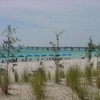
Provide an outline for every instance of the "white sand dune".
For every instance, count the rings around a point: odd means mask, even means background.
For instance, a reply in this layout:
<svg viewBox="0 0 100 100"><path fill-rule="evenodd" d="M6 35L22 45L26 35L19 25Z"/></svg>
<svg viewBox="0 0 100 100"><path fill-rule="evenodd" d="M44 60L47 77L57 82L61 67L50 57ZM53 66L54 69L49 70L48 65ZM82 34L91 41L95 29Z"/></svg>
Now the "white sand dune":
<svg viewBox="0 0 100 100"><path fill-rule="evenodd" d="M15 63L11 63L10 66L9 70L11 78L12 83L11 86L12 90L10 90L10 93L13 95L5 96L1 93L0 94L0 100L33 100L32 97L33 99L31 88L28 84L18 84L14 83L15 79L14 81L14 75L11 70L12 69L12 65L15 64ZM70 88L66 86L59 85L53 82L48 82L47 87L48 99L46 100L72 100L72 92ZM49 71L52 75L53 77L56 67L55 69L55 65L54 61L50 60L52 61L42 61L42 65L40 65L40 61L26 62L17 62L16 64L18 65L13 68L16 70L17 70L19 75L21 75L22 74L24 69L28 69L27 70L30 74L31 72L36 70L41 67L45 67L44 68L46 71L47 72ZM64 65L64 71L66 71L71 65L75 65L75 64L79 65L83 70L86 64L88 64L87 59L70 59L68 60L62 60L60 63ZM94 58L92 59L94 66L94 68L96 68L96 64L97 62L96 58ZM78 100L78 99L77 96L74 97L77 98L76 100Z"/></svg>

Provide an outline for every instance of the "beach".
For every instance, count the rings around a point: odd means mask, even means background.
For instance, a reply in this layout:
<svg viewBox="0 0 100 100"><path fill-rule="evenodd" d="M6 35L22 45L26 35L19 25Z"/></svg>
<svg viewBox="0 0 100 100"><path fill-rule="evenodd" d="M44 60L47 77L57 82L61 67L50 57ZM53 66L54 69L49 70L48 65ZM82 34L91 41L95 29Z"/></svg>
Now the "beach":
<svg viewBox="0 0 100 100"><path fill-rule="evenodd" d="M10 63L9 71L11 75L11 80L14 81L13 75L14 76L12 71L11 73L11 71L13 64L15 64L17 65L13 67L14 69L14 70L18 71L18 74L21 75L23 73L24 69L28 71L30 74L32 71L36 71L40 68L43 67L44 68L46 72L50 72L52 76L55 74L56 66L55 67L55 62L52 60L44 60L40 61L30 61L24 62ZM64 71L68 71L67 70L70 66L77 65L82 66L80 68L84 69L85 65L87 65L88 64L87 59L69 59L67 60L61 60L60 62L64 67L63 66ZM94 66L96 69L96 63L95 65L96 61L96 58L95 58L91 60L95 61L94 62ZM42 64L39 63L43 62L42 63Z"/></svg>
<svg viewBox="0 0 100 100"><path fill-rule="evenodd" d="M23 62L11 63L12 66L12 64L16 64L16 66L14 68L17 70L19 70L17 71L21 73L22 72L24 68L28 68L28 70L30 73L33 69L33 71L39 69L37 68L43 67L46 71L50 71L50 69L52 73L56 68L55 67L55 61L51 60L41 60L39 61L31 61ZM66 60L66 59L60 61L60 65L61 64L65 67L63 67L66 72L67 68L69 68L71 66L77 65L81 68L84 69L87 64L88 64L88 60L86 58L84 59L70 59ZM96 68L97 66L97 58L92 58L91 62L93 62L93 67ZM41 63L42 61L42 65Z"/></svg>
<svg viewBox="0 0 100 100"><path fill-rule="evenodd" d="M24 70L28 70L26 71L30 73L37 71L39 68L43 67L47 74L49 71L51 74L52 80L53 80L55 72L56 67L55 66L55 62L52 60L46 60L42 61L34 61L12 63L10 63L9 68L9 72L11 83L10 88L12 88L8 91L12 94L8 96L6 96L1 93L0 94L0 100L35 100L31 98L35 98L34 97L32 94L31 86L29 84L25 83L15 83L14 74L11 70L12 70L12 67L15 63L14 70L16 70L18 72L19 76L21 76ZM69 87L62 83L64 85L57 84L52 81L48 81L47 84L47 89L48 93L47 91L48 99L46 100L53 100L51 99L60 100L73 100L71 99L72 97L72 91ZM84 69L87 64L88 64L87 59L69 59L67 60L61 60L60 62L64 67L61 68L63 69L65 73L69 67L72 66L79 65L81 69ZM92 59L93 63L95 69L96 68L96 64L97 62L96 58L94 58ZM78 99L77 95L74 95L74 97ZM41 63L42 62L42 65Z"/></svg>

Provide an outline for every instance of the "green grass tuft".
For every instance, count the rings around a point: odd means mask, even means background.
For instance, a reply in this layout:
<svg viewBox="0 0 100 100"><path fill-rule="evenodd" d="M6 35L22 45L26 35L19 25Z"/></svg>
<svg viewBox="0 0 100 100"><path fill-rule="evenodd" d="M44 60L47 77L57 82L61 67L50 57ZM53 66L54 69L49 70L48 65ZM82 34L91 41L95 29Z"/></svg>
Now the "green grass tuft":
<svg viewBox="0 0 100 100"><path fill-rule="evenodd" d="M86 88L85 84L82 85L80 81L81 75L81 71L79 67L80 66L71 66L66 73L66 84L71 88L73 93L71 94L76 93L77 93L77 94L79 98L79 100L87 100L85 99L86 95ZM73 100L73 96L72 94L72 98Z"/></svg>
<svg viewBox="0 0 100 100"><path fill-rule="evenodd" d="M5 75L0 75L0 88L1 86L2 93L7 94L8 94L8 91L10 82L9 78L7 74L3 74Z"/></svg>
<svg viewBox="0 0 100 100"><path fill-rule="evenodd" d="M91 67L88 65L87 65L84 70L85 77L89 85L91 85L92 79L92 74L93 76L92 71L92 67Z"/></svg>
<svg viewBox="0 0 100 100"><path fill-rule="evenodd" d="M46 88L46 83L47 79L46 78L46 74L44 70L45 69L39 69L37 72L33 73L34 74L30 77L30 81L32 88L33 94L34 94L37 100L45 100L45 96L46 90L45 92Z"/></svg>

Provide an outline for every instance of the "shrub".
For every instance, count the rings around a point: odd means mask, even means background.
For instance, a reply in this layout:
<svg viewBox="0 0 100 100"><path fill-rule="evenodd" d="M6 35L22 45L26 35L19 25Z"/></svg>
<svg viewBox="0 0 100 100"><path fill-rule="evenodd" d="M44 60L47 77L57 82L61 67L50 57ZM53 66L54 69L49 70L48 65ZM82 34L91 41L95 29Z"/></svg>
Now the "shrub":
<svg viewBox="0 0 100 100"><path fill-rule="evenodd" d="M91 37L90 36L89 41L87 44L87 50L86 54L90 67L91 65L91 60L94 49L94 47L95 47ZM92 65L92 67L93 67L93 66Z"/></svg>

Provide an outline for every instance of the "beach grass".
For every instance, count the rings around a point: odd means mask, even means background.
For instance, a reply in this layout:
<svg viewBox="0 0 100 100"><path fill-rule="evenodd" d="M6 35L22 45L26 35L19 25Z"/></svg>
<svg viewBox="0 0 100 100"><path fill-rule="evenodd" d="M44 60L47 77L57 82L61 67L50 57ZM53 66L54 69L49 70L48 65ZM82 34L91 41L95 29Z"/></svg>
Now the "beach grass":
<svg viewBox="0 0 100 100"><path fill-rule="evenodd" d="M100 74L99 70L97 69L93 69L92 72L93 77L96 77L98 73L99 72Z"/></svg>
<svg viewBox="0 0 100 100"><path fill-rule="evenodd" d="M46 78L46 74L44 70L45 69L40 68L42 69L38 69L38 71L34 73L33 71L33 75L30 77L29 81L30 79L30 85L31 83L33 95L35 95L36 99L37 100L45 100L46 96L45 93L46 95L46 83L47 79Z"/></svg>
<svg viewBox="0 0 100 100"><path fill-rule="evenodd" d="M9 84L10 84L10 80L8 75L4 74L5 75L0 75L0 86L3 94L8 94Z"/></svg>
<svg viewBox="0 0 100 100"><path fill-rule="evenodd" d="M48 78L46 79L51 80L51 74L48 70L47 77Z"/></svg>
<svg viewBox="0 0 100 100"><path fill-rule="evenodd" d="M23 72L21 76L21 81L27 83L28 83L29 79L29 75L28 68L26 66L23 70Z"/></svg>
<svg viewBox="0 0 100 100"><path fill-rule="evenodd" d="M59 72L58 68L56 68L55 73L54 79L55 83L59 83Z"/></svg>
<svg viewBox="0 0 100 100"><path fill-rule="evenodd" d="M96 81L96 85L99 90L100 88L100 69L97 69L96 72L96 76L95 77Z"/></svg>
<svg viewBox="0 0 100 100"><path fill-rule="evenodd" d="M79 82L80 75L79 66L72 66L67 70L66 75L66 84L67 84L71 87L75 87Z"/></svg>
<svg viewBox="0 0 100 100"><path fill-rule="evenodd" d="M100 93L98 91L94 96L94 100L100 100Z"/></svg>
<svg viewBox="0 0 100 100"><path fill-rule="evenodd" d="M79 98L79 100L87 100L85 99L86 95L86 92L87 94L86 89L86 85L84 82L83 86L80 81L81 77L81 72L82 72L78 65L74 65L76 66L72 66L67 70L66 75L66 83L72 90L72 94L74 93L78 93L77 94ZM72 95L72 99L74 100L73 95Z"/></svg>
<svg viewBox="0 0 100 100"><path fill-rule="evenodd" d="M86 65L84 71L85 77L88 84L91 85L93 75L92 72L92 67L91 67L88 65Z"/></svg>
<svg viewBox="0 0 100 100"><path fill-rule="evenodd" d="M63 69L59 69L58 76L59 76L59 80L61 83L61 79L64 79L65 78L65 74Z"/></svg>
<svg viewBox="0 0 100 100"><path fill-rule="evenodd" d="M78 96L79 100L100 100L100 82L100 69L91 68L91 67L87 65L84 69L81 69L81 66L75 64L70 66L69 66L66 71L62 68L59 68L58 77L59 75L59 83L61 83L60 85L55 83L50 79L53 77L50 77L56 73L49 72L52 70L48 70L46 73L47 70L43 69L46 67L40 66L42 67L35 70L29 70L29 66L25 67L27 66L23 67L22 73L23 72L21 76L21 80L23 80L21 86L23 83L24 82L30 85L31 87L32 92L33 96L31 97L35 97L36 100L48 100L49 96L48 97L49 93L47 89L51 83L53 83L58 86L64 86L64 88L68 88L73 92L70 92L71 96L72 96L72 100L78 100L76 99ZM3 94L6 89L7 84L6 80L7 77L0 75L0 86ZM18 72L19 71L15 70L14 77L16 82L19 84L20 80L20 75L19 77ZM68 91L63 92L66 93L68 93ZM48 84L49 82L50 84ZM94 93L95 91L95 95ZM92 84L93 83L95 84ZM50 95L51 97L51 94Z"/></svg>

